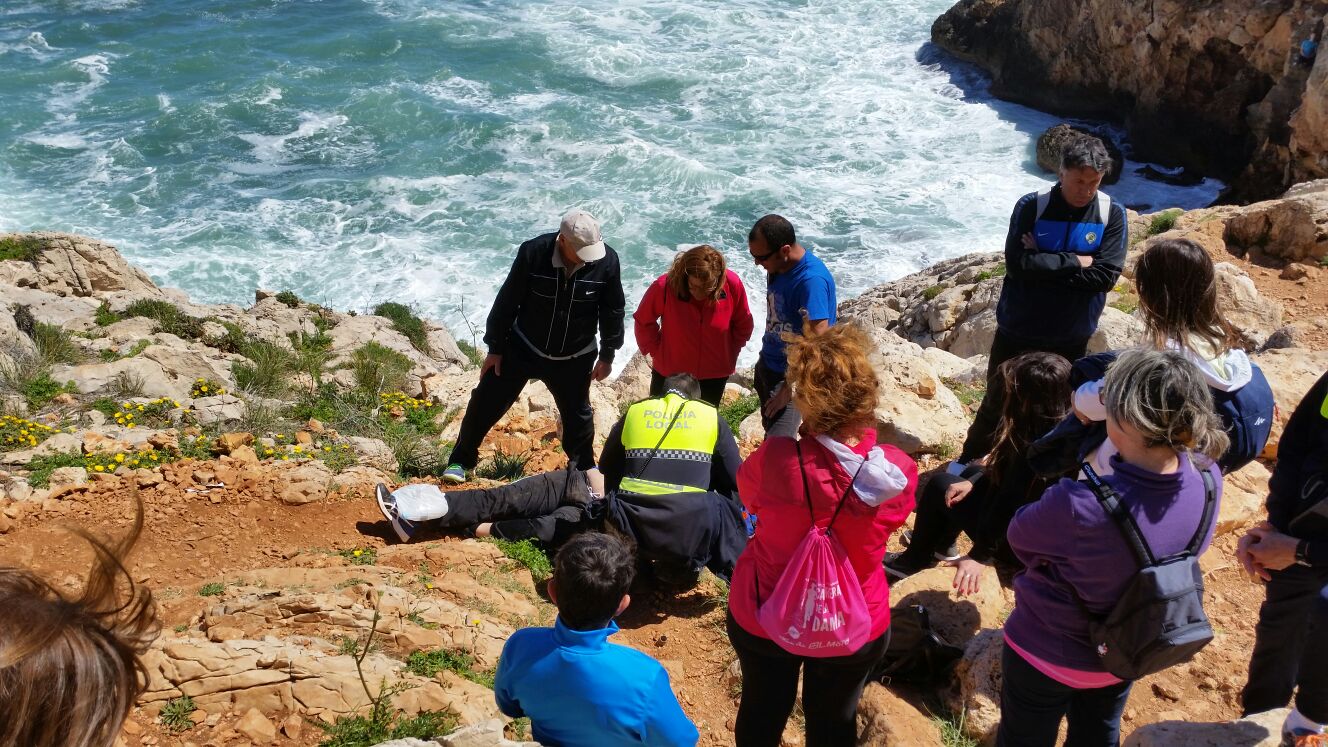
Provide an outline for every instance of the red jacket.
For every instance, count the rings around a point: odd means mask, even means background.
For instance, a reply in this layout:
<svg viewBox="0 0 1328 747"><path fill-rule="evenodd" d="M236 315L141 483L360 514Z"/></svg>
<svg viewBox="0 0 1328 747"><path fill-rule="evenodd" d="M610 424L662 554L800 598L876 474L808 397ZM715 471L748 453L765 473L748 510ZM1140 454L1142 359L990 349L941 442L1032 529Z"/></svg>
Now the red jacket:
<svg viewBox="0 0 1328 747"><path fill-rule="evenodd" d="M634 315L636 341L641 352L651 355L653 370L663 376L686 372L699 379L726 378L735 371L737 356L753 332L753 319L742 282L736 273L726 269L723 296L716 302L680 300L667 286L667 275L661 275L647 290Z"/></svg>
<svg viewBox="0 0 1328 747"><path fill-rule="evenodd" d="M769 638L757 620L757 585L761 601L769 599L786 565L809 529L809 516L794 440L786 437L768 438L743 464L738 473L739 492L746 508L758 517L757 530L737 562L730 584L729 608L737 624L753 635ZM860 444L850 450L859 457L868 456L868 467L887 466L906 488L872 506L855 491L836 519L833 529L857 574L872 620L871 639L886 633L890 618L889 590L882 563L888 537L903 524L914 507L918 473L916 462L894 446L880 445L880 455L871 456L877 434L869 428ZM801 449L817 526L825 528L838 502L848 488L852 477L840 460L815 438L802 438ZM872 495L872 480L860 476L854 486L867 492L872 502L889 493Z"/></svg>

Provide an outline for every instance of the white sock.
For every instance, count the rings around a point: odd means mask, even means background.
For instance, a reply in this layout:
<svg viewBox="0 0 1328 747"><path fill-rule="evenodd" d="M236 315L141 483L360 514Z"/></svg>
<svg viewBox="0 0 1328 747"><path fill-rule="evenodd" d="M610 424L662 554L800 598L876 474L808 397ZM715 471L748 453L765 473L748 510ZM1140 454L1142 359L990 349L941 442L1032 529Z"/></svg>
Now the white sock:
<svg viewBox="0 0 1328 747"><path fill-rule="evenodd" d="M1282 726L1283 733L1291 732L1298 729L1312 732L1323 733L1325 728L1323 724L1320 724L1309 719L1299 712L1298 709L1292 708Z"/></svg>

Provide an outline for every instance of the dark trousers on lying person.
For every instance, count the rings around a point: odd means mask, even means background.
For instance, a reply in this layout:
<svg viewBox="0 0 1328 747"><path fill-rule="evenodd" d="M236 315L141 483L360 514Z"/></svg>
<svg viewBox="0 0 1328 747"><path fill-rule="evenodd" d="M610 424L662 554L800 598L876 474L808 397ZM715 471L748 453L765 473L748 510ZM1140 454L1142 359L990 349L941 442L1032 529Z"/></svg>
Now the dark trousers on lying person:
<svg viewBox="0 0 1328 747"><path fill-rule="evenodd" d="M997 368L1003 363L1027 352L1048 352L1060 355L1072 363L1086 354L1089 339L1052 343L1041 343L1023 340L1011 336L997 329L990 351L987 372L987 388L969 429L957 461L967 463L990 452L992 447L996 429L1001 419L1004 398L1000 383L996 378Z"/></svg>
<svg viewBox="0 0 1328 747"><path fill-rule="evenodd" d="M800 671L803 678L802 702L806 728L806 746L811 747L850 747L857 743L857 706L868 678L888 646L889 632L867 643L859 650L846 656L821 658L803 657L786 651L772 640L751 634L738 625L730 612L727 618L728 635L740 663L742 678L742 696L735 724L735 744L739 747L779 747L783 732L794 705Z"/></svg>
<svg viewBox="0 0 1328 747"><path fill-rule="evenodd" d="M1090 689L1074 689L1044 674L1006 644L1002 658L1001 720L997 736L997 747L1055 747L1062 718L1068 719L1065 747L1118 747L1120 719L1133 681L1125 681L1105 687Z"/></svg>
<svg viewBox="0 0 1328 747"><path fill-rule="evenodd" d="M533 379L543 382L553 396L562 422L562 445L571 463L584 470L595 466L592 444L594 432L593 413L589 400L591 374L596 360L595 350L568 360L552 360L538 355L522 340L514 337L502 359L500 376L490 369L484 373L470 397L456 443L449 457L449 462L469 470L474 468L478 460L478 449L485 436L513 405L528 382Z"/></svg>
<svg viewBox="0 0 1328 747"><path fill-rule="evenodd" d="M1305 717L1317 723L1328 723L1328 570L1293 565L1281 571L1272 571L1256 628L1256 640L1250 666L1249 679L1242 696L1243 715L1286 707L1295 689L1295 707Z"/></svg>
<svg viewBox="0 0 1328 747"><path fill-rule="evenodd" d="M945 492L951 486L963 480L973 480L983 473L976 467L968 467L959 475L942 472L931 477L917 501L916 516L909 546L901 555L898 562L907 567L928 567L936 561L933 553L941 552L955 543L962 531L975 538L984 514L984 491L988 481L976 480L973 489L965 499L951 507L945 505Z"/></svg>
<svg viewBox="0 0 1328 747"><path fill-rule="evenodd" d="M584 470L570 469L533 475L499 487L446 492L449 510L441 519L421 523L427 528L445 530L472 530L478 524L492 522L492 536L508 540L535 539L546 545L558 546L579 532L598 527L600 523L592 518L594 497L591 493Z"/></svg>

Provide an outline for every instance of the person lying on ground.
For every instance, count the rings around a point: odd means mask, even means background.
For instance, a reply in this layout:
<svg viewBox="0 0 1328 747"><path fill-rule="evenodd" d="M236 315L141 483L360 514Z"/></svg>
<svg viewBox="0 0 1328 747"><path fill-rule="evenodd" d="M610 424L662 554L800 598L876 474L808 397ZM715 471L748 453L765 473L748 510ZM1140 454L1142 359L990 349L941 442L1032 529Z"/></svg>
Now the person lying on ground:
<svg viewBox="0 0 1328 747"><path fill-rule="evenodd" d="M598 469L581 470L570 464L566 470L535 475L500 487L444 493L432 485L403 486L395 494L380 484L376 491L379 506L400 540L407 543L422 530L459 530L464 534L513 540L534 539L554 548L578 532L608 527L636 543L639 558L690 575L705 567L726 580L747 539L740 504L737 499L736 474L740 458L731 429L713 406L700 400L697 380L686 373L668 377L664 396L634 403L609 433Z"/></svg>
<svg viewBox="0 0 1328 747"><path fill-rule="evenodd" d="M557 554L547 591L559 611L553 627L525 628L514 632L503 648L494 684L494 696L500 710L511 718L529 717L534 739L542 744L567 746L640 745L664 747L689 747L696 744L700 734L681 708L671 688L668 673L656 660L636 650L610 643L606 640L620 629L613 620L628 607L635 565L628 547L616 536L587 532L568 541Z"/></svg>

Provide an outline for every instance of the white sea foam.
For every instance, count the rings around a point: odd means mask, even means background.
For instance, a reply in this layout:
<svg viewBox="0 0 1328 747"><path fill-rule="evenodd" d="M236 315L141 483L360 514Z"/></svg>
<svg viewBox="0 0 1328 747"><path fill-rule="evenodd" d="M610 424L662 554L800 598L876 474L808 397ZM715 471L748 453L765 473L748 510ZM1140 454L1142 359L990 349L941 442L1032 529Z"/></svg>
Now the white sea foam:
<svg viewBox="0 0 1328 747"><path fill-rule="evenodd" d="M89 143L80 135L65 133L63 134L37 134L24 136L24 139L35 144L51 148L67 150L81 150L89 147Z"/></svg>
<svg viewBox="0 0 1328 747"><path fill-rule="evenodd" d="M170 97L164 93L158 93L157 95L158 107L162 113L171 113L176 111L176 109L172 104Z"/></svg>
<svg viewBox="0 0 1328 747"><path fill-rule="evenodd" d="M267 135L251 133L239 134L239 138L251 144L253 157L262 164L278 164L287 157L286 148L288 143L305 139L338 127L349 121L347 116L336 114L326 114L311 112L299 112L300 124L294 131L279 135Z"/></svg>
<svg viewBox="0 0 1328 747"><path fill-rule="evenodd" d="M282 89L268 86L262 96L255 100L255 104L260 105L270 105L282 99Z"/></svg>

